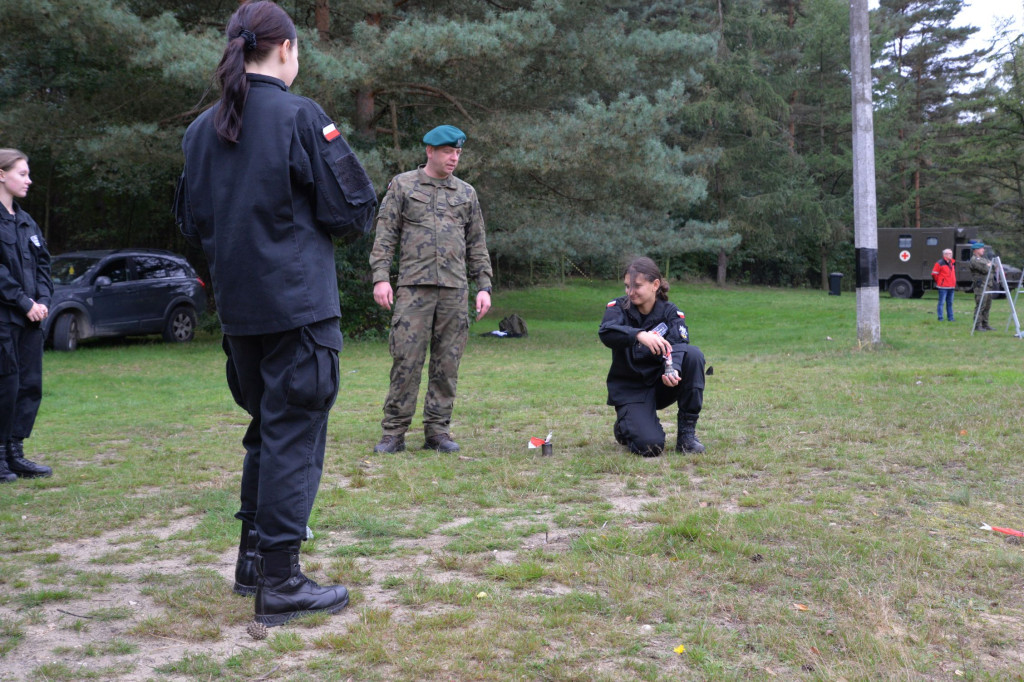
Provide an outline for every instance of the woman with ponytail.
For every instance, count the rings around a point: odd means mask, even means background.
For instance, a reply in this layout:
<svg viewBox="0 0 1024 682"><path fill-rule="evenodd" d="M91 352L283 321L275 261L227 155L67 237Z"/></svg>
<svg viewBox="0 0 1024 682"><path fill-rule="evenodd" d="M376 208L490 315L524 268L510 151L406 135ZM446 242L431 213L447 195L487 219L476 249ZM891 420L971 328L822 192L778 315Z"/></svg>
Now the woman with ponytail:
<svg viewBox="0 0 1024 682"><path fill-rule="evenodd" d="M608 303L598 332L602 342L612 350L612 363L607 377L608 403L616 408L616 420L613 431L616 440L634 453L647 457L658 457L664 450L666 436L656 412L678 403L676 452L702 453L706 450L697 437L695 429L703 401L705 359L700 349L689 344L689 336L684 313L668 300L669 287L653 260L642 256L632 261L623 272L626 295Z"/></svg>
<svg viewBox="0 0 1024 682"><path fill-rule="evenodd" d="M226 31L228 41L215 75L221 87L221 100L188 126L182 145L186 162L174 204L179 227L190 242L203 248L209 262L216 305L224 335L228 383L234 398L252 417L245 436L240 509L236 515L242 522L234 591L255 596L256 620L268 626L279 625L303 613L340 611L349 601L343 586L321 587L301 573L298 556L323 470L328 414L338 391L338 354L342 347L339 298L332 237L366 234L370 228L377 197L367 174L331 119L316 102L288 92L299 71L297 33L287 13L272 1L242 3L231 18Z"/></svg>
<svg viewBox="0 0 1024 682"><path fill-rule="evenodd" d="M40 324L48 316L53 287L50 272L50 255L42 232L32 218L15 201L24 198L32 184L27 155L15 149L0 149L0 483L14 481L18 478L51 477L52 469L24 458L23 440L30 436L42 398L43 336Z"/></svg>

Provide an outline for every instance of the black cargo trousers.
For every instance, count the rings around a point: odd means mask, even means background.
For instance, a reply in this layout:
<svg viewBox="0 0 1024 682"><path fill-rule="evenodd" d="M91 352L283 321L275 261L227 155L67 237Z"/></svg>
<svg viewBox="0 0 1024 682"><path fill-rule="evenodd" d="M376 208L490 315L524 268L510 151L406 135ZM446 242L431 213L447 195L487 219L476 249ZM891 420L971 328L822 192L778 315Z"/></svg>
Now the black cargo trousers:
<svg viewBox="0 0 1024 682"><path fill-rule="evenodd" d="M696 417L701 413L705 383L705 357L697 346L687 345L682 348L675 346L673 352L679 363L680 382L674 387L665 385L659 377L652 390L647 391L642 401L616 405L616 439L628 446L634 454L661 452L665 445L666 435L656 413L678 402L678 419L686 415Z"/></svg>
<svg viewBox="0 0 1024 682"><path fill-rule="evenodd" d="M236 518L253 525L258 532L260 552L297 552L306 530L323 471L328 415L337 395L339 382L339 353L343 345L338 318L330 318L313 324L278 333L250 336L225 335L223 346L228 357L226 365L227 381L235 400L252 418L243 440L245 451L241 485L241 504Z"/></svg>
<svg viewBox="0 0 1024 682"><path fill-rule="evenodd" d="M26 440L31 434L40 404L42 395L43 335L38 324L30 323L26 326L0 323L0 446L13 439Z"/></svg>

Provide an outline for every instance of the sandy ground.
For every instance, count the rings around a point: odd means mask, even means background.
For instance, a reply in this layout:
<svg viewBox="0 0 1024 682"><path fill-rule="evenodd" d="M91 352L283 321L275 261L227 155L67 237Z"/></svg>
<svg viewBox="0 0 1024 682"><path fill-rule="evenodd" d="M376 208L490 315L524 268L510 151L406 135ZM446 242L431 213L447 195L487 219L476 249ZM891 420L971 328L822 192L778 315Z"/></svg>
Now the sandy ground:
<svg viewBox="0 0 1024 682"><path fill-rule="evenodd" d="M112 532L78 542L54 544L45 551L60 555L59 565L49 564L29 570L27 578L54 573L55 569L110 571L122 581L83 599L46 603L33 612L42 615L27 619L25 609L15 602L0 606L0 618L7 622L20 622L25 635L13 650L0 660L0 681L40 680L40 666L57 663L66 667L63 679L170 680L188 679L178 675L157 672L157 668L182 660L187 655L206 655L221 664L230 656L266 645L250 637L244 624L223 626L218 639L187 640L160 636L138 636L127 632L147 619L163 617L167 609L149 596L140 576L149 574L188 575L197 567L183 565L179 553L173 551L167 560L130 564L98 565L91 560L118 551L130 551L140 534L139 527ZM321 625L301 632L306 639L332 632L342 632L359 619L362 606L390 610L393 623L413 619L425 611L421 608L411 608L399 602L395 589L383 589L379 583L389 576L410 577L416 574L430 580L480 582L480 575L440 568L436 557L453 538L449 531L472 520L460 517L425 538L395 541L391 546L401 550L399 558L358 558L359 567L370 572L370 584L357 587L362 599ZM544 546L548 552L566 551L580 530L559 529L524 538L518 551L496 551L472 559L482 561L514 562L518 554ZM640 525L632 517L655 498L628 494L619 486L607 485L602 492L628 525ZM183 517L163 526L150 526L143 532L151 542L154 536L166 541L198 524L199 517ZM325 561L332 548L355 541L345 532L327 532L318 537L319 553L307 561ZM227 591L232 583L237 549L231 548L214 563L203 565L222 575ZM99 609L130 609L131 617L107 621L88 617ZM138 651L127 654L111 654L98 650L116 640L137 645ZM302 664L303 653L280 654L278 675ZM571 591L565 586L545 580L534 592L551 596ZM252 600L231 595L241 603L240 611L251 608ZM540 517L536 519L554 528L549 519Z"/></svg>

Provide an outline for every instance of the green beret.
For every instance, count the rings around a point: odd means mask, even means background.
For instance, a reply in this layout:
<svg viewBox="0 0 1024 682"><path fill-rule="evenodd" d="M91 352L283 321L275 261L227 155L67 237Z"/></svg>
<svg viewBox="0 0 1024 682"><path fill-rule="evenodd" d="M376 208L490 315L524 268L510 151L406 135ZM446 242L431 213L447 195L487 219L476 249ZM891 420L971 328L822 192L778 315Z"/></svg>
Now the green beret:
<svg viewBox="0 0 1024 682"><path fill-rule="evenodd" d="M423 139L423 144L435 147L446 146L461 148L466 140L466 136L464 132L454 126L448 125L442 125L433 129L426 134Z"/></svg>

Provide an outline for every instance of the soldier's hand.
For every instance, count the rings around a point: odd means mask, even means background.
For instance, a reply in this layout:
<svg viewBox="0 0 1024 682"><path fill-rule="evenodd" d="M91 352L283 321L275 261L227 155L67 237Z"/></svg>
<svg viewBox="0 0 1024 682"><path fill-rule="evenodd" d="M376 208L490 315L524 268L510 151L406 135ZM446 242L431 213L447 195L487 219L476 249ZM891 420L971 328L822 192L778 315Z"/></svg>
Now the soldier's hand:
<svg viewBox="0 0 1024 682"><path fill-rule="evenodd" d="M670 352L672 347L668 341L658 334L646 331L640 331L636 337L636 341L648 348L653 355L663 356Z"/></svg>
<svg viewBox="0 0 1024 682"><path fill-rule="evenodd" d="M476 307L477 315L476 320L479 321L488 312L491 307L491 300L490 293L485 291L478 291L476 298Z"/></svg>
<svg viewBox="0 0 1024 682"><path fill-rule="evenodd" d="M40 322L48 316L48 309L45 305L35 302L33 302L31 309L26 313L26 317L33 322Z"/></svg>
<svg viewBox="0 0 1024 682"><path fill-rule="evenodd" d="M373 290L374 299L376 303L387 310L391 310L394 300L393 289L388 281L382 281L375 284Z"/></svg>
<svg viewBox="0 0 1024 682"><path fill-rule="evenodd" d="M670 374L667 373L662 375L662 382L667 386L673 387L678 385L681 380L680 374L674 372Z"/></svg>

